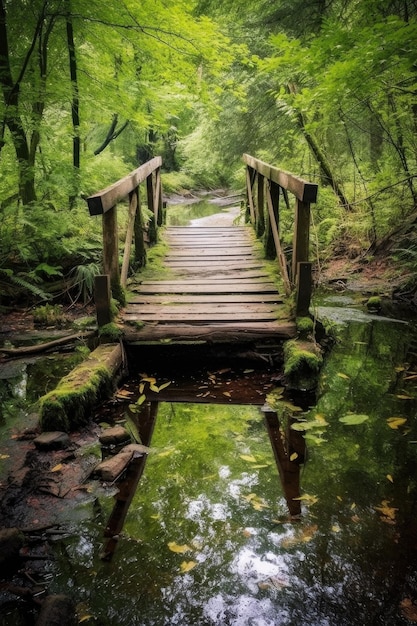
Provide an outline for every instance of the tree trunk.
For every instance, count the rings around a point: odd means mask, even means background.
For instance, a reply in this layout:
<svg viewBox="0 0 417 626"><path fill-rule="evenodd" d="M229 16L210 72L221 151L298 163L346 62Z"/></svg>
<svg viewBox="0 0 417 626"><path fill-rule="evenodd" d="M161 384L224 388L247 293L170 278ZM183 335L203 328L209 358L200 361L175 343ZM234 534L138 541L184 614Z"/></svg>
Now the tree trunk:
<svg viewBox="0 0 417 626"><path fill-rule="evenodd" d="M71 0L66 0L67 7L66 14L66 26L67 42L69 57L69 61L70 77L72 89L72 97L71 110L73 129L73 191L70 195L69 200L70 208L73 208L79 192L80 180L80 131L79 98L79 92L77 76L77 66L76 53L74 41L74 36L71 7Z"/></svg>

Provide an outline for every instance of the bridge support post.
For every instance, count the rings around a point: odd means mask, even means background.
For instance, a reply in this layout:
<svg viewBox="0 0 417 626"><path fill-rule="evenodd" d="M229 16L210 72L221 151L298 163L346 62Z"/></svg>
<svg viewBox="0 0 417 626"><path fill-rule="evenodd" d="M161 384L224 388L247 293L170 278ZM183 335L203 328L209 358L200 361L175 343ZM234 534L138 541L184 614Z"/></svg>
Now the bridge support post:
<svg viewBox="0 0 417 626"><path fill-rule="evenodd" d="M297 267L296 290L296 316L308 316L309 312L312 289L312 262L299 262Z"/></svg>
<svg viewBox="0 0 417 626"><path fill-rule="evenodd" d="M99 275L95 277L94 294L96 309L96 314L98 327L100 328L111 322L111 298L110 279L109 275Z"/></svg>
<svg viewBox="0 0 417 626"><path fill-rule="evenodd" d="M117 218L117 207L114 206L102 215L103 238L103 258L104 274L109 274L113 297L121 303L124 303L124 295L120 280L119 257Z"/></svg>

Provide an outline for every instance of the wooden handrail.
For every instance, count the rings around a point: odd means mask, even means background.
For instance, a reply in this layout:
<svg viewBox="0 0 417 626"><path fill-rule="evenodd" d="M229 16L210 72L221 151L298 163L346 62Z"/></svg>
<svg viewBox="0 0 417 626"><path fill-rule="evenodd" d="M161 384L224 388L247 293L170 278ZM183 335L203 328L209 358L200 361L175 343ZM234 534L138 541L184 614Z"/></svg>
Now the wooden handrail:
<svg viewBox="0 0 417 626"><path fill-rule="evenodd" d="M120 302L124 304L124 288L126 284L130 262L132 241L135 241L135 264L137 268L146 264L146 251L144 237L145 230L147 231L148 243L152 244L157 241L157 229L163 222L163 209L161 175L162 158L158 156L150 160L110 186L85 199L91 216L102 215L103 245L103 275L97 277L95 288L97 315L100 327L110 321L110 301L111 295ZM122 267L119 262L119 236L117 224L117 204L128 198L129 202L126 236ZM152 217L146 230L142 221L140 183L146 183L147 203Z"/></svg>
<svg viewBox="0 0 417 626"><path fill-rule="evenodd" d="M277 257L285 291L288 296L295 290L296 310L297 315L308 315L311 296L312 282L311 270L312 265L309 261L310 204L317 201L318 185L307 181L291 173L282 170L244 153L243 160L246 165L246 186L248 206L247 216L253 225L258 237L263 237L264 241L266 257L271 259ZM288 206L287 192L291 193L296 197L291 273L288 270L288 262L281 241L279 222L279 200L281 191ZM264 202L265 196L267 205L266 220Z"/></svg>

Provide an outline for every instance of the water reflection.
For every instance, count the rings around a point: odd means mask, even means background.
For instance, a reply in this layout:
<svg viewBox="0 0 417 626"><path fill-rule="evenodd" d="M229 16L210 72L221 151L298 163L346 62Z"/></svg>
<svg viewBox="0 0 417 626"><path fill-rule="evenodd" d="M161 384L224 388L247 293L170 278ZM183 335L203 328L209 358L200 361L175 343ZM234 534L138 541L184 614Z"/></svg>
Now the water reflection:
<svg viewBox="0 0 417 626"><path fill-rule="evenodd" d="M264 417L259 406L160 403L146 469L133 498L111 564L99 560L101 541L114 503L100 497L100 523L84 524L81 534L95 545L94 562L78 563L74 556L67 577L97 624L277 626L361 626L367 624L400 626L407 623L405 609L417 601L417 527L415 514L417 503L417 395L414 382L417 378L416 336L412 326L375 319L366 322L344 320L339 329L339 338L322 370L316 403L297 417L304 430L295 430L267 411ZM301 466L301 489L288 459L305 459L304 440L308 443L308 462ZM296 522L288 516L288 505L301 504L301 515ZM366 416L366 420L356 424L339 421L346 416ZM279 482L275 458L287 478L285 490ZM393 416L406 420L397 427L390 426ZM57 587L64 581L57 570ZM293 500L299 488L302 500Z"/></svg>

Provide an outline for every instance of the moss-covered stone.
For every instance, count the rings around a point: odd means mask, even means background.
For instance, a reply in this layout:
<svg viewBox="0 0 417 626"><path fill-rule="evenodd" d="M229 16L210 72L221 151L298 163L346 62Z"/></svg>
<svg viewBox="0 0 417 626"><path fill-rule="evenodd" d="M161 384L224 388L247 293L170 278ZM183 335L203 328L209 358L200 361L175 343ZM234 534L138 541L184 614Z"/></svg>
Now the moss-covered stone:
<svg viewBox="0 0 417 626"><path fill-rule="evenodd" d="M317 383L317 377L323 362L322 352L320 346L315 342L296 339L285 342L284 349L284 372L289 384L292 388L308 390L314 389Z"/></svg>
<svg viewBox="0 0 417 626"><path fill-rule="evenodd" d="M122 330L116 323L112 322L99 328L99 335L101 342L106 343L111 343L120 340L123 335Z"/></svg>
<svg viewBox="0 0 417 626"><path fill-rule="evenodd" d="M56 388L40 399L40 424L43 431L53 431L58 430L68 432L78 427L87 421L90 412L100 399L110 393L113 387L113 379L122 366L122 347L118 344L105 344L100 346L90 354L88 358L79 365L66 376L61 379Z"/></svg>

